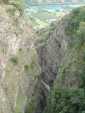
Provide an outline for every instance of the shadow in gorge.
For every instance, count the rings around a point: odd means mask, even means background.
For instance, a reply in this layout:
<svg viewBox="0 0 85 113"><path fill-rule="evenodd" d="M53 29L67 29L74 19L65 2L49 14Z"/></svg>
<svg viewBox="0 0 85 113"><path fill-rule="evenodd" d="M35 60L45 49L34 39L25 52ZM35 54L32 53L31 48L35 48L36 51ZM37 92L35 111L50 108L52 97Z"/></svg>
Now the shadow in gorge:
<svg viewBox="0 0 85 113"><path fill-rule="evenodd" d="M54 64L49 64L49 62L50 58L49 60L47 59L48 53L47 55L48 51L47 53L47 47L44 46L44 47L37 48L37 52L39 60L40 68L41 66L41 73L40 78L39 82L40 80L39 89L37 100L37 107L35 113L43 113L44 110L46 106L47 97L48 97L51 87L52 88L55 78L56 80L57 70L57 64L55 63L56 64L52 63Z"/></svg>

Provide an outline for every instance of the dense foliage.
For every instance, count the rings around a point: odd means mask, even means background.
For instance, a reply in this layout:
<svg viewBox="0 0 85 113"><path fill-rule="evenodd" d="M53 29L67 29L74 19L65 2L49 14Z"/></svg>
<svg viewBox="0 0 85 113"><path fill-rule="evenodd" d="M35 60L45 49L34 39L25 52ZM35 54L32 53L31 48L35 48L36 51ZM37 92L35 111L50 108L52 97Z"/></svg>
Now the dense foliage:
<svg viewBox="0 0 85 113"><path fill-rule="evenodd" d="M53 90L52 90L48 99L47 106L45 112L46 113L85 113L85 7L82 7L77 9L72 11L72 12L66 20L67 24L65 28L66 33L70 39L70 46L69 46L67 51L66 52L64 60L60 67L57 79L55 82Z"/></svg>
<svg viewBox="0 0 85 113"><path fill-rule="evenodd" d="M85 7L81 7L81 8L74 9L71 14L66 18L68 19L66 19L68 23L66 27L66 32L71 35L76 34L78 29L79 29L79 26L81 22L85 22Z"/></svg>
<svg viewBox="0 0 85 113"><path fill-rule="evenodd" d="M71 42L73 43L70 43L74 45L81 42L83 42L84 39L85 41L85 36L84 38L85 34L85 31L84 33L85 29L85 7L80 7L82 8L78 8L72 11L72 13L66 18L67 24L65 30L67 35L71 36L72 40Z"/></svg>
<svg viewBox="0 0 85 113"><path fill-rule="evenodd" d="M1 0L0 3L3 3L7 5L13 5L16 9L17 10L21 11L19 12L22 13L23 11L23 10L25 3L24 4L25 0Z"/></svg>
<svg viewBox="0 0 85 113"><path fill-rule="evenodd" d="M55 89L52 93L50 97L51 99L48 100L48 106L49 106L46 111L46 113L85 113L85 97L84 90L80 89L79 90L67 89Z"/></svg>

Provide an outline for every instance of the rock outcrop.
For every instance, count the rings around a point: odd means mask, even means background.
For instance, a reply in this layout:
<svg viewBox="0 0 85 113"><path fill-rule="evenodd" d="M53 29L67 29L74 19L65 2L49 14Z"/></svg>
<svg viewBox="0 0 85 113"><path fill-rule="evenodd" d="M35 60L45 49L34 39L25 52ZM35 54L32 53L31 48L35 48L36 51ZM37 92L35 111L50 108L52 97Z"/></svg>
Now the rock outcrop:
<svg viewBox="0 0 85 113"><path fill-rule="evenodd" d="M40 71L40 67L38 63L38 57L34 46L34 42L36 38L34 35L34 34L31 27L27 22L24 17L25 16L20 17L19 11L17 9L14 13L13 6L11 5L6 5L2 4L1 6L0 4L0 113L24 113L26 105L30 103L31 99L33 93L38 80L39 75Z"/></svg>
<svg viewBox="0 0 85 113"><path fill-rule="evenodd" d="M68 41L68 37L66 36L64 26L65 24L63 20L58 23L55 23L54 28L52 27L54 26L50 26L50 29L49 29L45 31L42 30L39 34L41 36L42 36L38 43L37 46L37 50L39 57L39 63L41 67L41 82L40 89L42 93L39 94L42 95L38 104L38 109L37 113L42 113L42 111L46 105L46 100L51 88L52 88L52 87L57 75L59 67L61 63L66 50L67 50ZM40 104L40 109L42 109L41 111L39 110L39 106ZM43 108L42 108L42 104L43 104ZM41 35L43 35L44 32L44 36Z"/></svg>

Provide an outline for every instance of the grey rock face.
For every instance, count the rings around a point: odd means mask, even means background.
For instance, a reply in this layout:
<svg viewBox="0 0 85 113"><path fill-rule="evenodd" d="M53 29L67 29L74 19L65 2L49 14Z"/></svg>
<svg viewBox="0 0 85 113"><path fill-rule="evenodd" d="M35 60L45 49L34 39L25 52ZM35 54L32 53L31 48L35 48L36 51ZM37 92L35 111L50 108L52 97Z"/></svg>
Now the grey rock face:
<svg viewBox="0 0 85 113"><path fill-rule="evenodd" d="M39 57L39 61L41 68L41 78L40 93L41 97L40 95L40 99L38 103L38 108L37 113L40 112L38 113L42 113L42 112L44 108L46 103L46 99L48 95L49 91L53 84L55 79L56 79L57 73L58 73L58 69L60 65L63 60L63 57L67 49L68 43L69 42L68 38L65 34L65 23L63 19L62 21L60 21L57 25L55 22L56 25L54 30L53 31L49 31L48 35L48 39L44 40L44 43L46 44L42 44L43 42L41 41L41 45L39 41L39 44L36 45L38 46L37 49ZM40 106L40 111L39 109Z"/></svg>
<svg viewBox="0 0 85 113"><path fill-rule="evenodd" d="M38 76L40 72L40 68L38 62L38 58L34 45L34 38L32 29L29 24L25 21L24 17L19 17L19 19L17 14L16 14L13 16L8 13L7 10L10 6L5 5L1 5L3 6L0 6L0 113L24 113L24 111L27 101L29 101L31 99L35 86L36 85Z"/></svg>
<svg viewBox="0 0 85 113"><path fill-rule="evenodd" d="M51 81L53 84L54 79L55 79L57 74L57 70L61 62L65 52L67 48L68 40L67 40L68 38L65 34L64 28L64 24L62 20L57 26L56 24L56 27L54 31L50 34L49 34L48 38L49 37L46 43L47 44L43 46L41 43L41 47L40 45L37 50L38 50L39 57L40 59L40 63L42 72L42 76L41 74L43 80L48 84L51 85Z"/></svg>

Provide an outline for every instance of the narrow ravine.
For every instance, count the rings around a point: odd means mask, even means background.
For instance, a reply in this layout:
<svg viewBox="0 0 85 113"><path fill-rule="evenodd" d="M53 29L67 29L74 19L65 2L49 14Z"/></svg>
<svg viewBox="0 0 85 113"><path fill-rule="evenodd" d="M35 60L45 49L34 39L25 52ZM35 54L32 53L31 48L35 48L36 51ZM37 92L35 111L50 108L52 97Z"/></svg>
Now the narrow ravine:
<svg viewBox="0 0 85 113"><path fill-rule="evenodd" d="M53 30L54 31L47 31L49 32L48 34L48 38L49 39L45 40L44 44L45 42L44 46L42 43L43 43L42 41L40 45L40 41L37 45L37 51L39 59L39 63L41 67L41 71L40 80L39 96L38 100L37 109L35 113L43 113L44 110L46 106L47 97L48 97L50 90L52 87L57 75L58 69L59 66L63 56L66 48L66 43L64 38L63 40L64 31L63 27L60 25L63 24L62 20L59 24L60 28L58 28L56 22L55 25L56 25ZM62 34L60 33L61 31L62 29Z"/></svg>

